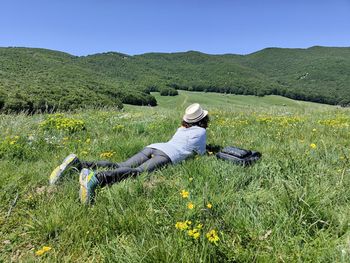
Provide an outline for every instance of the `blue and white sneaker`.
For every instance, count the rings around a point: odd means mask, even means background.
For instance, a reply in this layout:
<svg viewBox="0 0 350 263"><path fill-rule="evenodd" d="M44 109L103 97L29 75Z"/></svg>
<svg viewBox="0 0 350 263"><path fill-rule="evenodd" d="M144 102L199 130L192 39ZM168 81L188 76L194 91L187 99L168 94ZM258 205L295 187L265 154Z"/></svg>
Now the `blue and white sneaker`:
<svg viewBox="0 0 350 263"><path fill-rule="evenodd" d="M79 196L82 204L89 205L93 203L95 198L95 191L99 183L94 171L85 168L81 170L79 178L80 186Z"/></svg>
<svg viewBox="0 0 350 263"><path fill-rule="evenodd" d="M52 172L49 178L49 183L50 185L54 185L61 181L64 176L66 175L68 170L73 167L79 163L79 161L78 157L74 154L69 154L64 160L61 165L57 166Z"/></svg>

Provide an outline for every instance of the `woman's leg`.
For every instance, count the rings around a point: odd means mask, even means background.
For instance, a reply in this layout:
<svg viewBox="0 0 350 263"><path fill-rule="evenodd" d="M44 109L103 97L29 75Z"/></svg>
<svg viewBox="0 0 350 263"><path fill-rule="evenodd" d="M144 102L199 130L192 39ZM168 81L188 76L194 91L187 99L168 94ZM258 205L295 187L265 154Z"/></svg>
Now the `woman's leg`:
<svg viewBox="0 0 350 263"><path fill-rule="evenodd" d="M97 162L89 161L82 161L80 162L81 166L77 168L81 170L83 168L95 169L102 168L110 168L115 169L119 167L119 164L117 163L112 162L108 161L95 161Z"/></svg>
<svg viewBox="0 0 350 263"><path fill-rule="evenodd" d="M147 161L141 164L137 169L141 170L142 172L146 171L147 172L151 172L162 167L167 165L171 163L171 161L169 157L163 152L159 150L153 149L152 150L152 157Z"/></svg>
<svg viewBox="0 0 350 263"><path fill-rule="evenodd" d="M152 158L148 159L139 166L135 168L125 167L120 167L112 171L102 171L96 174L96 176L99 182L101 187L105 186L107 184L112 184L120 181L132 176L134 177L141 173L146 171L151 172L164 166L172 162L171 161L168 156L161 151L155 149L149 148L145 148L151 157Z"/></svg>
<svg viewBox="0 0 350 263"><path fill-rule="evenodd" d="M146 147L140 152L131 157L127 160L123 162L119 163L116 163L108 161L96 161L98 162L82 161L80 162L81 164L80 170L83 168L95 169L102 168L109 168L116 169L120 167L137 167L151 158L153 149L149 148Z"/></svg>
<svg viewBox="0 0 350 263"><path fill-rule="evenodd" d="M134 168L139 166L153 157L152 156L155 149L154 149L146 147L138 153L134 155L125 161L120 163L119 162L119 167L129 167Z"/></svg>

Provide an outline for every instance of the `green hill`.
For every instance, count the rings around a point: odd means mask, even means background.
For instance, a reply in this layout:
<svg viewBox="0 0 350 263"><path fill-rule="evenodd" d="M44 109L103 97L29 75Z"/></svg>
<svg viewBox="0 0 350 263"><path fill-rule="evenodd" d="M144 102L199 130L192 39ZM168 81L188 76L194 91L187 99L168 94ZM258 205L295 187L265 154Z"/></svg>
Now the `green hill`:
<svg viewBox="0 0 350 263"><path fill-rule="evenodd" d="M350 103L350 48L339 48L317 47L315 46L308 49L290 49L270 48L245 56L241 63L246 66L254 68L263 74L270 77L285 87L285 93L278 91L275 94L283 95L294 99L307 100L332 104L340 104L345 105Z"/></svg>
<svg viewBox="0 0 350 263"><path fill-rule="evenodd" d="M41 49L15 48L0 48L0 105L3 111L44 111L65 110L83 107L100 106L114 106L120 108L122 107L122 101L126 103L131 102L135 104L156 104L154 98L139 90L132 90L126 82L118 82L114 79L109 78L107 75L98 73L87 67L83 67L77 62L78 58L65 53Z"/></svg>
<svg viewBox="0 0 350 263"><path fill-rule="evenodd" d="M177 95L175 89L263 96L268 95L280 95L294 99L347 106L350 102L350 48L313 47L308 49L293 49L269 48L247 55L210 55L194 51L175 53L150 53L132 56L114 52L78 57L61 52L42 49L22 48L0 48L0 110L5 111L67 110L83 107L110 106L122 107L122 103L141 105L156 105L156 99L148 93L152 91L166 91L162 94Z"/></svg>

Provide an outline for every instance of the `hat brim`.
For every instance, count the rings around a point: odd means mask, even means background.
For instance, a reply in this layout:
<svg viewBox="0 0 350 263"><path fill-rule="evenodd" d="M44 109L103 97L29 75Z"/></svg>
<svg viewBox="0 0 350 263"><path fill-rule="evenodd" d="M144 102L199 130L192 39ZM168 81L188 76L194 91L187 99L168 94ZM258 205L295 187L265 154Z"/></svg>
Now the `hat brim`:
<svg viewBox="0 0 350 263"><path fill-rule="evenodd" d="M190 119L186 118L186 115L183 116L183 120L187 122L188 123L195 123L201 120L207 116L208 115L208 111L207 110L203 110L203 114L202 114L198 117L194 119Z"/></svg>

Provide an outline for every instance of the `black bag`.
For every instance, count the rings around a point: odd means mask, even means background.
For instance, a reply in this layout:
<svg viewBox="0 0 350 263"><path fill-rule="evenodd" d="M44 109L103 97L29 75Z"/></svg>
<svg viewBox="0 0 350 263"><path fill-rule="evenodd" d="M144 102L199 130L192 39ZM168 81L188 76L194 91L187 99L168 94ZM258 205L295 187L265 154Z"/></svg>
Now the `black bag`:
<svg viewBox="0 0 350 263"><path fill-rule="evenodd" d="M229 146L222 148L221 152L227 154L232 155L239 158L244 158L252 154L253 153L249 150L242 149L237 147Z"/></svg>
<svg viewBox="0 0 350 263"><path fill-rule="evenodd" d="M260 152L247 150L232 146L228 146L224 148L219 152L216 155L217 158L232 162L232 163L245 166L248 166L260 159L261 157L262 156Z"/></svg>

